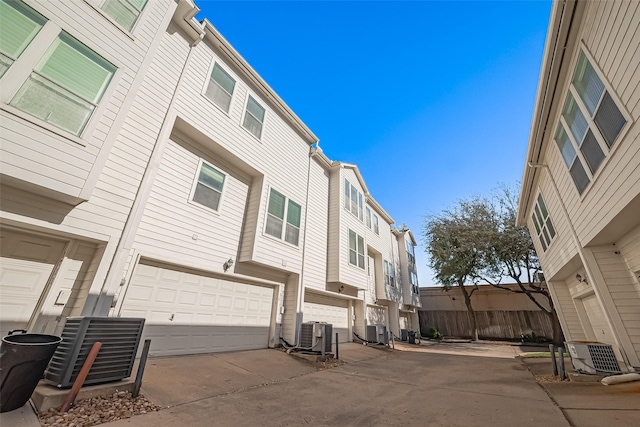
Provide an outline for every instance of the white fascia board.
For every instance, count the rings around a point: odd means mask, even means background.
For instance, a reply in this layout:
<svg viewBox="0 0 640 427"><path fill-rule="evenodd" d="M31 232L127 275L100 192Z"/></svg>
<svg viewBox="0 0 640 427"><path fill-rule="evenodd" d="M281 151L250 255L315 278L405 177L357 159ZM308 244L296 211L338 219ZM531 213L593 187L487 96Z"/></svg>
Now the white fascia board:
<svg viewBox="0 0 640 427"><path fill-rule="evenodd" d="M566 54L565 49L572 25L573 16L576 12L577 2L573 0L555 1L552 7L537 92L524 167L519 198L516 220L518 226L526 225L526 215L534 186L534 182L539 169L529 167L530 163L536 164L542 160L541 156L546 131L551 131L548 121L551 108L555 100L553 96L557 95L554 89L557 85L563 60Z"/></svg>

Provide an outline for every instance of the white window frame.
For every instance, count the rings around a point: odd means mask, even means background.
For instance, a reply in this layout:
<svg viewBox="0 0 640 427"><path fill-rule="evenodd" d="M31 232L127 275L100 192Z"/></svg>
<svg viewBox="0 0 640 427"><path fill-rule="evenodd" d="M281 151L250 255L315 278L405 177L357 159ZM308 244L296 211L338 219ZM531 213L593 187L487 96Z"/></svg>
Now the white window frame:
<svg viewBox="0 0 640 427"><path fill-rule="evenodd" d="M238 83L238 79L229 72L226 68L222 66L222 63L214 59L211 64L209 68L208 77L205 81L204 85L202 89L202 95L207 101L215 106L219 110L228 116L230 116L231 108L233 104L234 96L236 93L236 88ZM234 89L230 95L229 110L225 110L220 106L211 98L207 94L207 90L210 84L214 83L218 85L223 91L224 89L218 83L213 80L213 73L216 65L226 74L234 81Z"/></svg>
<svg viewBox="0 0 640 427"><path fill-rule="evenodd" d="M265 210L265 217L263 229L263 236L291 246L293 247L300 248L301 232L303 212L303 206L291 199L282 192L272 187L268 187L267 200ZM283 218L281 219L274 216L276 218L282 220L282 229L279 237L267 232L267 219L269 215L273 216L269 211L269 204L272 192L273 190L285 198ZM288 222L289 206L291 202L300 208L300 226L296 226ZM285 240L287 228L287 224L298 229L298 240L297 244L294 244Z"/></svg>
<svg viewBox="0 0 640 427"><path fill-rule="evenodd" d="M407 256L409 264L414 265L415 265L416 260L415 259L415 246L408 241L406 241Z"/></svg>
<svg viewBox="0 0 640 427"><path fill-rule="evenodd" d="M343 181L344 189L343 193L344 209L348 211L362 222L364 222L364 197L362 192L345 177Z"/></svg>
<svg viewBox="0 0 640 427"><path fill-rule="evenodd" d="M566 166L571 179L581 198L585 197L592 185L605 168L612 154L617 148L634 121L600 69L582 40L572 63L571 72L568 78L568 88L558 112L558 122L553 134L554 144L558 150ZM604 86L598 105L595 106L593 116L588 110L573 83L573 79L581 54L583 54ZM595 118L605 94L609 95L617 108L626 121L610 147L608 145L595 122ZM576 141L574 136L563 115L564 108L570 93L580 112L586 121L588 126L581 141ZM581 149L581 145L589 131L591 131L604 155L602 160L593 173ZM556 136L559 128L563 128L575 153L571 165L568 164L556 140ZM582 168L588 178L588 182L581 192L571 175L571 168L579 161Z"/></svg>
<svg viewBox="0 0 640 427"><path fill-rule="evenodd" d="M118 29L132 40L136 40L133 34L137 28L143 20L143 16L146 16L149 4L155 0L148 0L139 14L131 29L128 29L116 21L116 19L111 16L105 11L102 8L106 0L84 0L84 1ZM127 0L121 0L129 3L131 3Z"/></svg>
<svg viewBox="0 0 640 427"><path fill-rule="evenodd" d="M188 203L212 213L219 215L224 199L228 182L229 174L211 163L201 158L198 162L188 200ZM224 176L222 191L220 191L220 196L217 209L214 209L208 206L194 200L195 191L199 182L199 177L203 164L205 164L218 172ZM217 191L215 188L211 190Z"/></svg>
<svg viewBox="0 0 640 427"><path fill-rule="evenodd" d="M395 269L393 263L390 262L386 260L384 260L384 276L385 286L392 287L396 288L395 279Z"/></svg>
<svg viewBox="0 0 640 427"><path fill-rule="evenodd" d="M348 255L348 259L349 265L359 268L364 270L365 268L366 249L365 251L366 243L364 237L357 233L356 231L349 228L347 235ZM351 248L351 234L352 232L355 236L356 249ZM355 264L351 262L351 252L355 253L356 262ZM360 265L360 260L362 260L362 265ZM358 244L362 241L362 245Z"/></svg>
<svg viewBox="0 0 640 427"><path fill-rule="evenodd" d="M366 226L370 229L372 229L372 214L371 210L368 206L365 208L366 210L365 218L366 222Z"/></svg>
<svg viewBox="0 0 640 427"><path fill-rule="evenodd" d="M375 214L373 214L373 230L376 235L379 235L379 217Z"/></svg>
<svg viewBox="0 0 640 427"><path fill-rule="evenodd" d="M254 138L259 141L262 141L262 136L263 138L264 132L265 124L267 120L267 109L260 103L256 97L248 93L244 103L244 110L241 119L240 125L242 129L243 129ZM244 124L246 115L249 114L256 120L258 120L252 113L248 111L248 104L250 98L254 100L264 111L264 117L261 123L260 134L261 135L257 136L252 132L246 128Z"/></svg>
<svg viewBox="0 0 640 427"><path fill-rule="evenodd" d="M544 252L546 252L554 241L557 234L551 218L551 215L545 202L541 192L539 191L532 209L531 216L531 221L533 222L537 237L538 237L538 241ZM541 201L543 205L539 205ZM546 211L546 217L544 214Z"/></svg>
<svg viewBox="0 0 640 427"><path fill-rule="evenodd" d="M20 118L80 146L86 146L102 117L119 83L122 73L122 69L117 61L86 40L82 35L78 36L73 28L64 29L49 19L36 36L15 61L6 71L0 80L0 84L3 88L0 97L0 109ZM36 67L49 51L50 48L63 31L91 50L103 59L115 66L115 70L100 99L84 127L82 132L78 135L43 120L9 104L14 97L34 71Z"/></svg>

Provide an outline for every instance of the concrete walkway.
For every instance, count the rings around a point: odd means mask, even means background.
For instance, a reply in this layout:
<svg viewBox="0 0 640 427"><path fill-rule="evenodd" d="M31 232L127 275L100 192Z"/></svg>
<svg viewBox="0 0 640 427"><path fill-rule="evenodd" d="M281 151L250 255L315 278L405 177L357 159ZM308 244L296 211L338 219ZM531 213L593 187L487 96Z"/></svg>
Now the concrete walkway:
<svg viewBox="0 0 640 427"><path fill-rule="evenodd" d="M282 426L306 424L317 426L385 426L389 425L418 426L546 426L607 427L640 425L640 382L605 387L598 383L556 382L537 384L534 375L550 375L551 359L520 359L521 347L495 343L440 343L425 341L420 346L397 343L395 350L350 343L339 346L342 365L327 370L274 349L252 351L150 359L147 365L142 392L152 401L166 408L160 411L106 424L107 427L222 426ZM23 409L0 415L0 426L38 427L38 423L27 404Z"/></svg>

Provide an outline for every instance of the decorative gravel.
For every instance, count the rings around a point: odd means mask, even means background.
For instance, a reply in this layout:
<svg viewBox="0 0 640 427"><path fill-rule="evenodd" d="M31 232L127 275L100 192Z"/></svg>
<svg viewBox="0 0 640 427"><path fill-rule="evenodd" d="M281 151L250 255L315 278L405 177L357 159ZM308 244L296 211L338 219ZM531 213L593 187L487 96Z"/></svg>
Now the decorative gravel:
<svg viewBox="0 0 640 427"><path fill-rule="evenodd" d="M78 399L69 411L65 413L58 412L60 408L53 408L39 415L39 420L42 426L47 427L86 427L132 417L132 416L160 410L161 407L150 402L141 394L136 398L132 398L131 393L122 391L109 396L102 396L79 400Z"/></svg>
<svg viewBox="0 0 640 427"><path fill-rule="evenodd" d="M541 383L562 382L562 381L558 375L536 375L535 377L537 381L537 382Z"/></svg>

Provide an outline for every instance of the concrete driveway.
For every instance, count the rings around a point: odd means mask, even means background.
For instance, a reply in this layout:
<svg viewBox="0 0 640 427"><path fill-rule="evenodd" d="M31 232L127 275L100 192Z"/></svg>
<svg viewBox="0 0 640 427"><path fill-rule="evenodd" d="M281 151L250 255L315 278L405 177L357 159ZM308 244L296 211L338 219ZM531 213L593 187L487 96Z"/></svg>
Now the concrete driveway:
<svg viewBox="0 0 640 427"><path fill-rule="evenodd" d="M300 425L329 426L387 426L391 425L416 426L569 426L563 414L536 382L530 372L515 357L515 350L509 346L465 345L412 346L400 345L393 351L353 344L347 344L340 347L341 358L349 363L325 371L277 350L272 350L158 359L152 359L147 367L143 392L149 399L168 408L161 411L107 424L109 427L138 426L277 426Z"/></svg>

